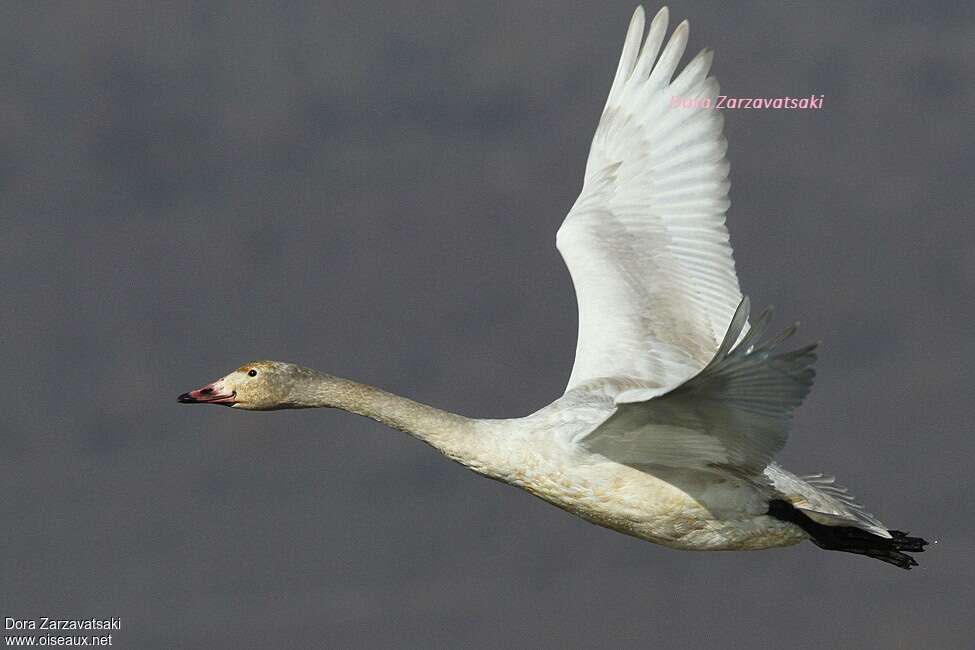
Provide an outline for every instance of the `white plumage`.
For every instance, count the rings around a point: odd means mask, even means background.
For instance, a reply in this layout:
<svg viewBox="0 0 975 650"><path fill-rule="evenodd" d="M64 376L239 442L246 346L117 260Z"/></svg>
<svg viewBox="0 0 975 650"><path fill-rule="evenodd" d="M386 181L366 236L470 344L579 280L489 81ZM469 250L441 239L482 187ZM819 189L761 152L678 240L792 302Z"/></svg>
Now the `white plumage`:
<svg viewBox="0 0 975 650"><path fill-rule="evenodd" d="M688 40L688 22L681 23L666 42L667 8L656 14L645 37L644 11L638 7L630 24L617 72L591 146L581 193L558 232L557 243L575 284L579 309L579 333L574 366L564 396L528 417L503 420L469 420L371 387L281 362L252 362L203 388L180 396L180 401L216 403L246 409L337 407L373 418L414 435L477 472L511 483L597 524L675 548L697 550L759 549L791 544L809 538L822 547L868 555L908 569L916 562L904 552L923 551L924 540L889 530L822 474L800 478L771 461L785 443L793 413L813 385L814 344L783 353L779 347L796 329L766 339L770 313L766 311L749 327L749 302L740 292L725 223L729 184L721 113L706 106L718 96L718 82L708 75L713 55L705 49L674 77Z"/></svg>
<svg viewBox="0 0 975 650"><path fill-rule="evenodd" d="M579 339L569 388L599 377L628 377L670 386L688 378L709 362L726 331L741 298L725 224L729 184L721 112L706 108L671 107L671 98L716 99L718 82L707 75L713 55L705 49L671 82L672 76L688 42L688 22L680 24L652 67L666 32L668 13L664 7L653 20L642 48L644 21L642 8L638 8L631 21L616 76L591 146L582 193L558 232L557 243L573 278L579 305Z"/></svg>

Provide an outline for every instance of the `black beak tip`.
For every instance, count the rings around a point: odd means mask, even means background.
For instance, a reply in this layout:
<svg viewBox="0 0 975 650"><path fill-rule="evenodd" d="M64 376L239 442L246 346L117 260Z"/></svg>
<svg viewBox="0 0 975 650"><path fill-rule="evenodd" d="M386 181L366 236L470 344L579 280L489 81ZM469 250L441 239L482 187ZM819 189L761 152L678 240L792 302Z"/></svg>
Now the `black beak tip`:
<svg viewBox="0 0 975 650"><path fill-rule="evenodd" d="M183 403L194 403L198 401L188 393L183 393L177 398L178 402Z"/></svg>

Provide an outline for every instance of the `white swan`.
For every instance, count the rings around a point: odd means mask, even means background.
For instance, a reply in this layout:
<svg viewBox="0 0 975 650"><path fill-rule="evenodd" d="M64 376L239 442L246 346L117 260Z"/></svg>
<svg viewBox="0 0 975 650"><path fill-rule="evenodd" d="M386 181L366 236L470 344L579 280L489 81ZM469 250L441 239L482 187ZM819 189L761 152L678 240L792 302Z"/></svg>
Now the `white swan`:
<svg viewBox="0 0 975 650"><path fill-rule="evenodd" d="M797 477L771 461L785 443L792 413L812 387L814 344L784 353L777 348L796 328L767 340L768 310L748 327L749 301L740 293L725 225L729 183L721 114L696 100L672 107L670 99L715 100L719 83L708 75L713 53L704 49L673 79L688 38L688 22L682 22L664 46L668 17L666 7L654 17L644 40L644 11L639 6L632 17L615 78L591 147L582 192L558 232L557 245L571 273L579 303L579 334L574 367L563 397L527 417L503 420L468 419L367 386L288 363L265 361L249 363L205 387L179 396L180 402L220 404L250 410L333 407L363 415L413 435L476 472L513 484L596 524L676 549L701 550L759 549L789 545L808 538L824 548L864 554L909 570L917 562L907 552L921 552L927 542L887 528L823 475Z"/></svg>

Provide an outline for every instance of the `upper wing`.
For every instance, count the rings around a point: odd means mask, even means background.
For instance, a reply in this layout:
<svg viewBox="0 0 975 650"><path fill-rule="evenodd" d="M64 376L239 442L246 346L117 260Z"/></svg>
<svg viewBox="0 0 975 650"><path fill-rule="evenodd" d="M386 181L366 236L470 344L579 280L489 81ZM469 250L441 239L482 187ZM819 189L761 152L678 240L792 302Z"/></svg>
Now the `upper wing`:
<svg viewBox="0 0 975 650"><path fill-rule="evenodd" d="M589 450L628 465L660 464L675 467L704 468L722 466L753 475L760 474L777 451L784 446L793 412L811 388L814 376L815 343L790 352L774 354L776 347L795 332L795 326L767 341L758 341L767 328L772 313L768 309L759 317L750 331L742 338L742 330L748 318L749 302L744 298L714 358L700 373L672 390L634 389L618 394L616 412L580 441Z"/></svg>
<svg viewBox="0 0 975 650"><path fill-rule="evenodd" d="M688 23L680 23L658 59L669 15L665 7L654 18L643 46L644 12L639 6L631 21L619 66L590 150L583 190L558 232L557 244L573 279L579 307L579 332L575 361L567 390L591 379L603 377L629 377L671 386L695 374L711 359L741 298L724 219L728 204L728 166L720 112L711 108L671 106L672 98L713 103L718 93L718 81L707 75L712 59L711 51L702 51L671 81L688 39Z"/></svg>

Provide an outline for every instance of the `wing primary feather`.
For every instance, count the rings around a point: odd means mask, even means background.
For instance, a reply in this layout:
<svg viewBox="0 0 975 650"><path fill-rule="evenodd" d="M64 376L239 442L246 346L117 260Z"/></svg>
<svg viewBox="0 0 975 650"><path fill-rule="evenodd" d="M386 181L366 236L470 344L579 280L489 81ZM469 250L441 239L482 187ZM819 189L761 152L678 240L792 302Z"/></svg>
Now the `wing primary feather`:
<svg viewBox="0 0 975 650"><path fill-rule="evenodd" d="M713 62L713 51L708 48L704 48L685 67L676 78L671 85L670 90L671 94L680 97L684 97L692 87L700 83L707 75Z"/></svg>
<svg viewBox="0 0 975 650"><path fill-rule="evenodd" d="M748 296L743 296L738 308L735 313L729 326L725 337L715 354L712 364L726 357L739 338L743 329L747 325L749 316L750 304Z"/></svg>
<svg viewBox="0 0 975 650"><path fill-rule="evenodd" d="M686 48L689 32L689 21L684 20L675 29L652 71L649 77L649 83L653 85L664 85L669 83Z"/></svg>
<svg viewBox="0 0 975 650"><path fill-rule="evenodd" d="M645 14L642 6L638 6L635 10L629 25L620 59L607 102L607 106L612 102L625 86L632 73L636 58L639 53L644 30Z"/></svg>
<svg viewBox="0 0 975 650"><path fill-rule="evenodd" d="M663 43L669 19L669 9L665 6L660 9L652 20L646 38L632 74L635 79L646 79Z"/></svg>
<svg viewBox="0 0 975 650"><path fill-rule="evenodd" d="M774 311L773 306L767 306L753 324L749 330L742 339L738 345L750 352L753 348L753 341L760 339L764 334L770 324Z"/></svg>

